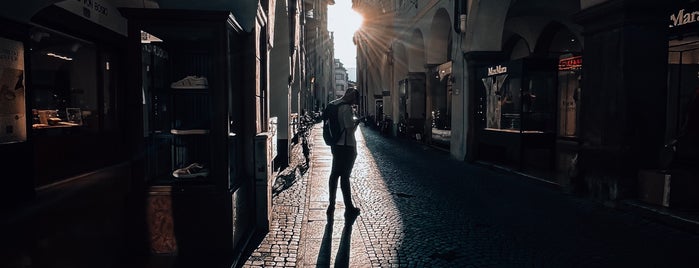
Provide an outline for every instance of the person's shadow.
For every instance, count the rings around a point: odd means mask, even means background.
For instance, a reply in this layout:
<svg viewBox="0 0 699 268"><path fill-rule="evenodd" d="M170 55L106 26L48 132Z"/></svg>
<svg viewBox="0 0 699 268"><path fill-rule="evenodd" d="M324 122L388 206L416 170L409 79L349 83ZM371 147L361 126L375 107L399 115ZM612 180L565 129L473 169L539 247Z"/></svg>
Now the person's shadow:
<svg viewBox="0 0 699 268"><path fill-rule="evenodd" d="M349 267L350 254L351 248L351 240L352 226L356 220L357 216L345 218L345 224L342 232L341 239L339 243L339 247L336 255L334 267ZM331 259L333 225L334 221L332 215L329 214L325 228L324 233L315 267L330 267Z"/></svg>
<svg viewBox="0 0 699 268"><path fill-rule="evenodd" d="M334 220L332 214L328 215L328 216L319 252L316 262L316 267L330 267L331 260L332 240L333 226Z"/></svg>
<svg viewBox="0 0 699 268"><path fill-rule="evenodd" d="M345 219L345 224L342 233L337 254L335 260L335 267L349 267L350 254L351 250L351 240L352 228L355 221L357 217L357 215Z"/></svg>

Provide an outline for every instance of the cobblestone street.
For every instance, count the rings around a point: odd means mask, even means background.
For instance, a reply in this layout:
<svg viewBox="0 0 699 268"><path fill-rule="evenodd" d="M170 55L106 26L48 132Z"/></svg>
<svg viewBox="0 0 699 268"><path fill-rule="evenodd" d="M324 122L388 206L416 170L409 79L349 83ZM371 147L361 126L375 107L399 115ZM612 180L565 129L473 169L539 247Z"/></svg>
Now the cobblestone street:
<svg viewBox="0 0 699 268"><path fill-rule="evenodd" d="M327 178L330 171L331 155L328 147L323 143L321 129L316 125L309 143L311 150L309 171L296 176L296 181L274 197L274 220L270 231L249 257L244 267L525 267L699 267L699 236L648 220L634 213L604 206L596 202L564 193L549 185L517 175L455 160L448 153L411 141L381 137L376 131L362 127L357 133L358 156L351 178L354 200L362 212L355 221L345 222L340 195L334 220L328 220L325 213L327 206Z"/></svg>

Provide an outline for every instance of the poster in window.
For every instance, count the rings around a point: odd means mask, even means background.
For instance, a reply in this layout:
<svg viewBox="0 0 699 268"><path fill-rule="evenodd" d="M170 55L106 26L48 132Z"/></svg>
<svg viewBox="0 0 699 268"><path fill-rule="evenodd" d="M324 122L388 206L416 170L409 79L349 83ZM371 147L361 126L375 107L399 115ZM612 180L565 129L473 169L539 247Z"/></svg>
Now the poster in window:
<svg viewBox="0 0 699 268"><path fill-rule="evenodd" d="M4 143L19 142L26 141L27 136L26 121L26 108L25 97L26 93L24 75L24 57L23 44L20 42L3 38L0 38L0 144Z"/></svg>

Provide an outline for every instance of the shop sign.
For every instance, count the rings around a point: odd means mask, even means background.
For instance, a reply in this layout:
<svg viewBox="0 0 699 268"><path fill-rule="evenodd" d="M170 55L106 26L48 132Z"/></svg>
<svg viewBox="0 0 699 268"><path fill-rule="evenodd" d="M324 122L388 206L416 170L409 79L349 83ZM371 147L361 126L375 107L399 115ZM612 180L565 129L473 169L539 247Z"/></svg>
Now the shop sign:
<svg viewBox="0 0 699 268"><path fill-rule="evenodd" d="M127 35L127 20L121 16L117 9L110 4L107 0L66 0L61 2L55 3L55 5L104 27L105 27L115 32L125 36Z"/></svg>
<svg viewBox="0 0 699 268"><path fill-rule="evenodd" d="M685 11L685 9L682 9L678 11L677 12L670 15L670 21L669 28L672 28L678 26L683 26L689 24L696 23L699 18L699 10L689 11Z"/></svg>
<svg viewBox="0 0 699 268"><path fill-rule="evenodd" d="M565 58L559 60L558 69L559 70L563 71L564 70L574 70L581 69L582 65L582 56L575 56L573 57Z"/></svg>
<svg viewBox="0 0 699 268"><path fill-rule="evenodd" d="M492 67L488 67L487 72L489 77L490 76L497 75L507 73L507 71L508 71L506 66L496 65L498 66Z"/></svg>

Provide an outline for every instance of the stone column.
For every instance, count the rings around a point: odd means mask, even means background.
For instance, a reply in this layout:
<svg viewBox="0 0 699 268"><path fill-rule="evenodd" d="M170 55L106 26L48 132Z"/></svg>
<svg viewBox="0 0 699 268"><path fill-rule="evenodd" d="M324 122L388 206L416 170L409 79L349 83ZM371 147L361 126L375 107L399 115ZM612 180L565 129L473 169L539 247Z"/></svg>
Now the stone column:
<svg viewBox="0 0 699 268"><path fill-rule="evenodd" d="M575 20L584 27L584 52L580 133L584 142L579 159L580 176L585 180L589 196L603 200L612 200L635 195L638 169L658 168L659 154L664 142L667 78L667 17L662 3L650 0L612 0L586 9L577 14Z"/></svg>

